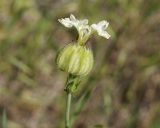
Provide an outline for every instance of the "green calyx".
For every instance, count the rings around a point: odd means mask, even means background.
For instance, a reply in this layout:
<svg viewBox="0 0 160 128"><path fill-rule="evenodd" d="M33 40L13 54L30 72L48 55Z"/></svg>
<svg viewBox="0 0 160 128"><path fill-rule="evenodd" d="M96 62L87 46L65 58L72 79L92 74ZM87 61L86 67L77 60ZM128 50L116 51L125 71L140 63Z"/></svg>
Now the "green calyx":
<svg viewBox="0 0 160 128"><path fill-rule="evenodd" d="M78 76L74 76L76 75L69 74L69 75L66 82L66 86L64 90L68 93L72 93L76 92L81 81L81 78Z"/></svg>
<svg viewBox="0 0 160 128"><path fill-rule="evenodd" d="M57 66L63 71L68 72L70 74L77 76L84 76L88 74L91 70L92 69L94 60L93 59L93 54L92 52L89 48L88 49L86 45L74 44L69 44L67 45L59 51L59 52L56 59Z"/></svg>

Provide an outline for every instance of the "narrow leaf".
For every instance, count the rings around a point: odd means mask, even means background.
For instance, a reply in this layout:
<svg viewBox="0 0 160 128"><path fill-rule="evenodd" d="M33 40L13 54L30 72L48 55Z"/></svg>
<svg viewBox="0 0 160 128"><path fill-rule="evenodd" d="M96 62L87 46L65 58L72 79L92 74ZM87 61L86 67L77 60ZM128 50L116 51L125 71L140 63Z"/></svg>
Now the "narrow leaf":
<svg viewBox="0 0 160 128"><path fill-rule="evenodd" d="M6 112L4 108L2 116L2 128L7 128L6 125L7 121Z"/></svg>

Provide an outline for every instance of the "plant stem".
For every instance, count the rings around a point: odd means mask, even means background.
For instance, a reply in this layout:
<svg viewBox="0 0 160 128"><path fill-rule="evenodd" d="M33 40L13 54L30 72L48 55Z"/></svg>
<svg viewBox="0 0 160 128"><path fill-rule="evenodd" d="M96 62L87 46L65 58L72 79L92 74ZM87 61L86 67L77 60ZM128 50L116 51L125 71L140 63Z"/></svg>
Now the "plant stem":
<svg viewBox="0 0 160 128"><path fill-rule="evenodd" d="M72 95L71 92L67 92L67 98L66 109L65 122L65 128L71 128L70 123L70 111L71 103L71 99Z"/></svg>

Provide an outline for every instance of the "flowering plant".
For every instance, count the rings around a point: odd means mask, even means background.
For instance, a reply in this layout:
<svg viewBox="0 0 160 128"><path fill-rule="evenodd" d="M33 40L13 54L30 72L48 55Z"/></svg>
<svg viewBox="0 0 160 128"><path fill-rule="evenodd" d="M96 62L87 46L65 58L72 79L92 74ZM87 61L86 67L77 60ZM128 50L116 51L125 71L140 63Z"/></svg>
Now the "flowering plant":
<svg viewBox="0 0 160 128"><path fill-rule="evenodd" d="M57 20L63 25L68 28L74 27L77 29L79 36L77 42L76 40L76 44L73 44L71 43L66 46L60 50L56 58L56 61L58 68L69 73L66 84L65 90L67 93L67 99L65 124L66 128L71 128L70 121L70 113L71 99L72 93L76 91L81 81L81 77L84 76L88 75L91 70L93 66L94 61L93 56L92 50L90 50L86 45L85 46L86 42L92 34L96 33L100 36L105 37L103 38L109 39L110 35L108 34L106 30L109 24L107 21L103 20L96 24L88 25L88 19L80 20L76 19L74 15L71 14L69 18L62 18Z"/></svg>

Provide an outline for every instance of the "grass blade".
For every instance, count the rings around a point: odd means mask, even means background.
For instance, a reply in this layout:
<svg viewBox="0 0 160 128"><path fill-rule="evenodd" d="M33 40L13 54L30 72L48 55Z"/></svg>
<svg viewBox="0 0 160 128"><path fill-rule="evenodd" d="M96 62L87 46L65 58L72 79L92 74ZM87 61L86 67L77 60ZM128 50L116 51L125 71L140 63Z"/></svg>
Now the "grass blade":
<svg viewBox="0 0 160 128"><path fill-rule="evenodd" d="M7 119L6 112L7 111L3 110L2 119L2 128L8 128L6 127Z"/></svg>

